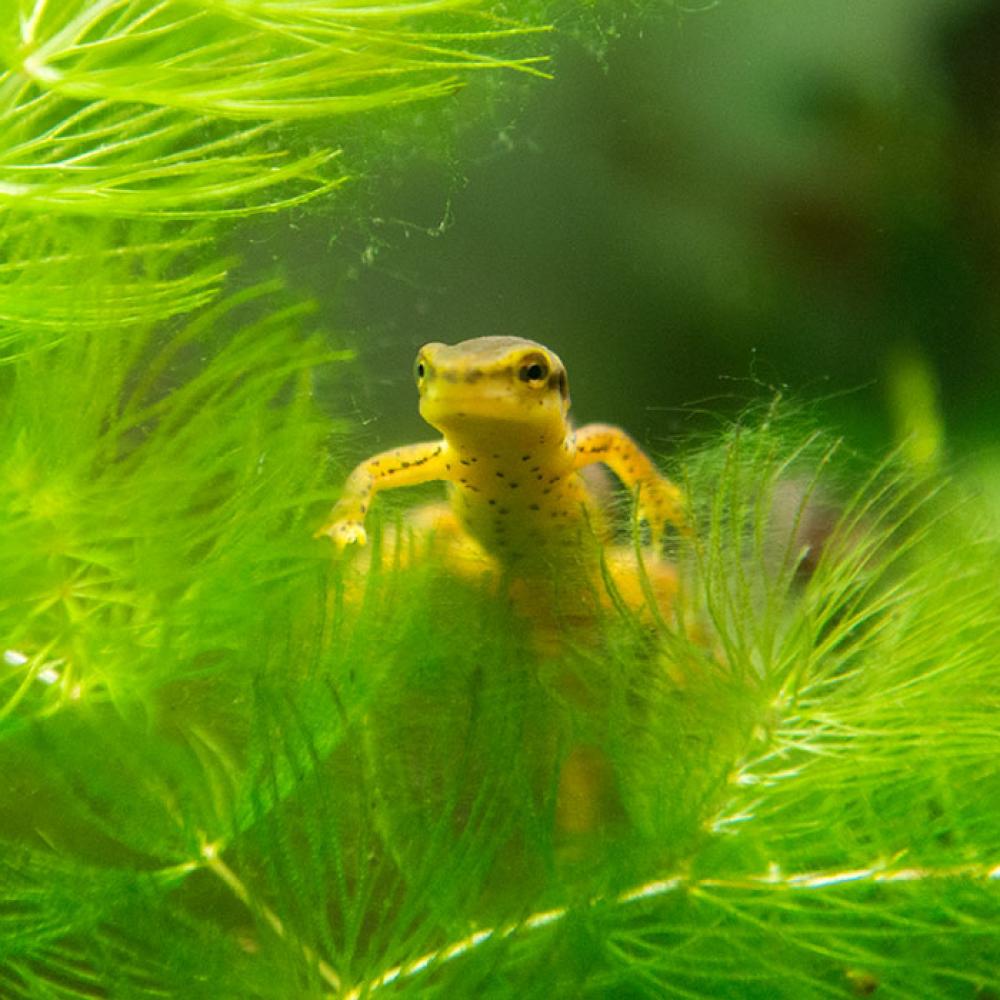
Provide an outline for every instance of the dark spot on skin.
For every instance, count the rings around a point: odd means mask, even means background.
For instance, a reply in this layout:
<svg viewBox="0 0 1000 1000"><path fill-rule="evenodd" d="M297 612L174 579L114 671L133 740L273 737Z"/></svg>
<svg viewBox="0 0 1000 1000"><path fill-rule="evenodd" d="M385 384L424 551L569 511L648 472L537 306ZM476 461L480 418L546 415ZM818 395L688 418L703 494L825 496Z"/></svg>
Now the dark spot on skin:
<svg viewBox="0 0 1000 1000"><path fill-rule="evenodd" d="M535 465L537 466L532 467L529 471L533 473L536 473L540 471L540 466Z"/></svg>
<svg viewBox="0 0 1000 1000"><path fill-rule="evenodd" d="M495 475L500 478L504 478L504 474L503 472L498 470Z"/></svg>
<svg viewBox="0 0 1000 1000"><path fill-rule="evenodd" d="M554 510L550 512L550 516L551 518L555 518L558 516L558 512Z"/></svg>
<svg viewBox="0 0 1000 1000"><path fill-rule="evenodd" d="M561 477L557 476L549 479L549 483L554 484L558 482L560 478Z"/></svg>
<svg viewBox="0 0 1000 1000"><path fill-rule="evenodd" d="M495 498L490 498L488 501L489 505L495 506L497 502Z"/></svg>
<svg viewBox="0 0 1000 1000"><path fill-rule="evenodd" d="M451 471L452 467L451 464L447 463L446 464L446 471Z"/></svg>
<svg viewBox="0 0 1000 1000"><path fill-rule="evenodd" d="M364 514L366 511L366 505L363 504L359 506L360 513Z"/></svg>
<svg viewBox="0 0 1000 1000"><path fill-rule="evenodd" d="M519 487L519 483L511 481L508 484L511 489L515 489Z"/></svg>
<svg viewBox="0 0 1000 1000"><path fill-rule="evenodd" d="M500 458L500 454L498 453L493 453L492 456L495 460L496 459Z"/></svg>
<svg viewBox="0 0 1000 1000"><path fill-rule="evenodd" d="M379 467L381 463L380 460L376 459L371 462L372 467L376 467L375 468Z"/></svg>
<svg viewBox="0 0 1000 1000"><path fill-rule="evenodd" d="M536 511L540 510L540 508L538 504L531 504L529 508L530 509L534 511Z"/></svg>
<svg viewBox="0 0 1000 1000"><path fill-rule="evenodd" d="M502 507L498 508L498 514L502 516L507 514L509 513L509 509L507 508Z"/></svg>
<svg viewBox="0 0 1000 1000"><path fill-rule="evenodd" d="M528 454L526 454L521 457L521 461L527 461L532 457Z"/></svg>
<svg viewBox="0 0 1000 1000"><path fill-rule="evenodd" d="M468 481L467 480L467 479L463 477L459 477L459 482L464 485L466 485Z"/></svg>
<svg viewBox="0 0 1000 1000"><path fill-rule="evenodd" d="M409 468L411 463L407 461L402 461L401 464L401 468L404 469Z"/></svg>
<svg viewBox="0 0 1000 1000"><path fill-rule="evenodd" d="M465 375L465 383L474 383L481 379L483 375L482 369L472 368L467 371Z"/></svg>
<svg viewBox="0 0 1000 1000"><path fill-rule="evenodd" d="M540 481L544 480L544 475L540 473L536 476L536 481Z"/></svg>
<svg viewBox="0 0 1000 1000"><path fill-rule="evenodd" d="M461 464L462 464L467 466L471 464L471 460L467 459L460 459Z"/></svg>

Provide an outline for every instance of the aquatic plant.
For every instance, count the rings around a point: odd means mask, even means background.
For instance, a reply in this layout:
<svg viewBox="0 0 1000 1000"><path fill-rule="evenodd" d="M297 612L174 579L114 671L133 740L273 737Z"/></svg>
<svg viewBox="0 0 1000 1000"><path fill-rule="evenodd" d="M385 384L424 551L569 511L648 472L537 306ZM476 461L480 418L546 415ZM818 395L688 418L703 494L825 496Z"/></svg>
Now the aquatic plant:
<svg viewBox="0 0 1000 1000"><path fill-rule="evenodd" d="M543 658L506 604L450 579L445 567L393 565L394 551L358 582L310 534L335 493L337 473L316 456L344 451L353 424L316 403L320 388L333 398L352 357L280 280L241 285L219 245L236 219L345 193L350 166L310 125L336 113L364 118L452 92L457 76L484 69L539 71L526 25L473 3L357 4L271 0L81 0L56 4L38 0L5 10L0 32L0 212L0 512L0 994L6 997L569 996L977 996L999 991L1000 751L995 528L961 487L893 458L873 470L776 404L674 462L692 502L696 533L672 544L682 591L654 628L622 608L592 637ZM590 823L569 837L557 818L560 769L582 743L609 776Z"/></svg>

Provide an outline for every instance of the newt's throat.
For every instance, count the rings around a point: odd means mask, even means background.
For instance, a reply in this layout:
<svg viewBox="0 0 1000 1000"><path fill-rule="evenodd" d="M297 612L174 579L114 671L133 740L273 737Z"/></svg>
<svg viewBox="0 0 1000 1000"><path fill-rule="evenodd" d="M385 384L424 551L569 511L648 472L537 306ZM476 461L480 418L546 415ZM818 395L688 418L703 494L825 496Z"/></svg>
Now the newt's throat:
<svg viewBox="0 0 1000 1000"><path fill-rule="evenodd" d="M482 448L483 438L478 432L475 445L449 440L452 483L451 502L455 515L466 531L503 565L523 570L530 565L548 573L567 562L575 563L594 510L592 500L574 467L571 446L564 436L540 443L539 436L524 435L513 443L507 438L489 448Z"/></svg>

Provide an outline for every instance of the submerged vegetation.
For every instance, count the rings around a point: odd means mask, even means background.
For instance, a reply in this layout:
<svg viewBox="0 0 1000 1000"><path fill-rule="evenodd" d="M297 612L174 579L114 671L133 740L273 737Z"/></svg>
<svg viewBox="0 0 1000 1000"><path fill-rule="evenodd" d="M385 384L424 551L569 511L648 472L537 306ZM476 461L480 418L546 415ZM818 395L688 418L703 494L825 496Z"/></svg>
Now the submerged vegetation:
<svg viewBox="0 0 1000 1000"><path fill-rule="evenodd" d="M671 543L681 591L653 628L622 608L593 636L543 657L506 603L453 580L441 565L396 566L386 531L386 559L358 583L312 537L341 473L317 459L349 451L353 422L316 399L337 396L352 356L282 280L248 283L221 250L241 217L349 198L350 154L328 140L341 116L373 144L429 99L446 96L473 70L541 73L539 11L446 0L392 4L241 0L19 0L0 24L0 513L0 995L11 998L380 996L599 997L990 997L1000 992L1000 794L998 537L977 497L902 451L873 468L777 402L680 457L670 471L690 496L695 532ZM560 815L559 776L581 745L603 782L576 828Z"/></svg>

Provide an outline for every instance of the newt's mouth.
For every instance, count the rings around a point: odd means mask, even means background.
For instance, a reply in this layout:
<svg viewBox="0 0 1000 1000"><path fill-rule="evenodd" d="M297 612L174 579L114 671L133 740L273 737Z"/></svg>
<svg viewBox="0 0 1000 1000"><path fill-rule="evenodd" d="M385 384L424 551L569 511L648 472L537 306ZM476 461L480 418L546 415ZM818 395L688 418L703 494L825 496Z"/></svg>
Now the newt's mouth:
<svg viewBox="0 0 1000 1000"><path fill-rule="evenodd" d="M424 419L435 426L446 423L451 424L469 420L508 423L531 423L540 418L546 413L545 401L537 399L522 400L511 397L508 393L490 392L487 386L469 387L456 391L457 387L448 385L446 392L424 391L420 401L420 412Z"/></svg>

